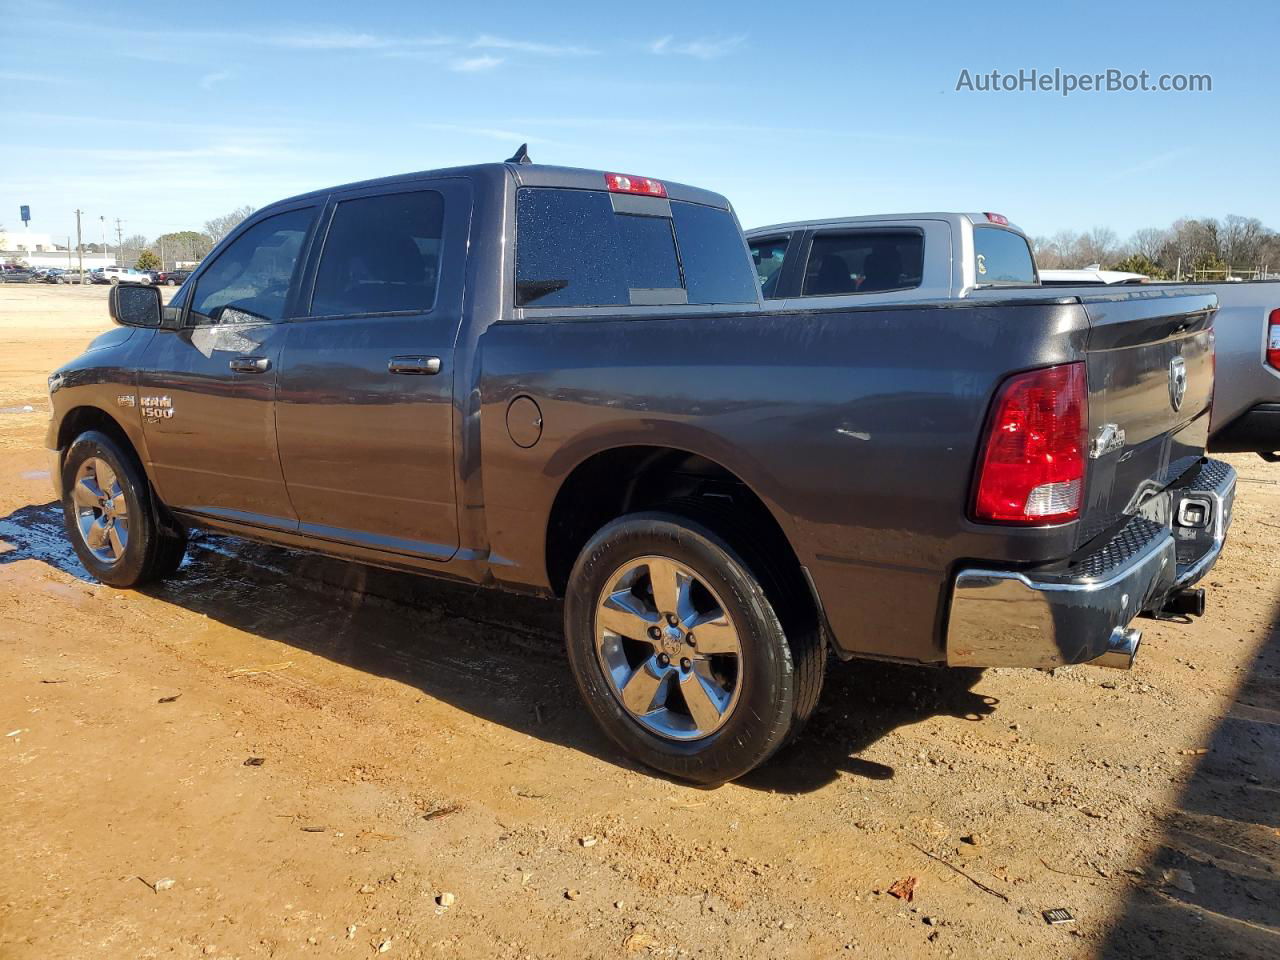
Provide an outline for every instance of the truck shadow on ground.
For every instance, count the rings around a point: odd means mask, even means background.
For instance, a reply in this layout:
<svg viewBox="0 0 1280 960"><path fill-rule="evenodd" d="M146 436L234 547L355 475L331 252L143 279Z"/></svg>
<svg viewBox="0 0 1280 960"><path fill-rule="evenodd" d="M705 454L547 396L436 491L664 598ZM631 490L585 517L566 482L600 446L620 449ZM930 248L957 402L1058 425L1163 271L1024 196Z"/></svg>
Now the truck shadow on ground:
<svg viewBox="0 0 1280 960"><path fill-rule="evenodd" d="M563 652L560 603L384 570L222 536L204 534L194 537L185 564L174 578L145 589L148 595L205 616L216 623L288 645L350 667L394 679L484 719L630 769L639 769L599 732L580 701ZM842 775L891 780L894 768L857 755L897 727L942 714L975 721L995 710L995 702L970 690L982 671L939 670L887 664L831 664L818 712L795 742L740 784L759 790L794 793L817 790ZM26 506L0 519L0 565L31 558L92 582L67 542L58 503Z"/></svg>
<svg viewBox="0 0 1280 960"><path fill-rule="evenodd" d="M1158 956L1163 960L1188 960L1280 957L1280 605L1276 607L1267 637L1235 693L1228 710L1203 746L1207 749L1163 824L1152 856L1132 882L1119 915L1098 955L1103 960Z"/></svg>

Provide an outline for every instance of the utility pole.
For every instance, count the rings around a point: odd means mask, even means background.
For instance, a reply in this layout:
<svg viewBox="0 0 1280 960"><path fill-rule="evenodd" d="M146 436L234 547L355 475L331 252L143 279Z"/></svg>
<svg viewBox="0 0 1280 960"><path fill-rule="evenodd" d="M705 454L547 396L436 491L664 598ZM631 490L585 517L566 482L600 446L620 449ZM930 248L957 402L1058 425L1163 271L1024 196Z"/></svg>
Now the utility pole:
<svg viewBox="0 0 1280 960"><path fill-rule="evenodd" d="M159 238L161 268L161 272L166 271L166 265L165 248L164 235L162 234Z"/></svg>
<svg viewBox="0 0 1280 960"><path fill-rule="evenodd" d="M106 237L105 216L100 214L101 240L101 255L106 259L107 252Z"/></svg>
<svg viewBox="0 0 1280 960"><path fill-rule="evenodd" d="M83 289L85 279L83 261L83 248L81 228L81 218L83 211L77 208L75 212L77 223L77 231L76 238L79 263L80 283Z"/></svg>
<svg viewBox="0 0 1280 960"><path fill-rule="evenodd" d="M118 266L124 267L123 259L122 236L122 223L121 219L117 217L115 221L117 236L117 254Z"/></svg>

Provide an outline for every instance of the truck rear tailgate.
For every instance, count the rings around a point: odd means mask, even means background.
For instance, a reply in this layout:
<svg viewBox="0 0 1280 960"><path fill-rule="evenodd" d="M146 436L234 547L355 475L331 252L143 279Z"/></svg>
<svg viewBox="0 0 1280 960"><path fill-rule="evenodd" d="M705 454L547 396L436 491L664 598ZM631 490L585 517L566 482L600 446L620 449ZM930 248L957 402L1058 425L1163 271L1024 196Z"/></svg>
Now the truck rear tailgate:
<svg viewBox="0 0 1280 960"><path fill-rule="evenodd" d="M1082 544L1125 515L1137 513L1144 502L1186 472L1203 454L1208 435L1214 383L1214 356L1212 320L1218 303L1214 295L1129 290L1122 293L1080 295L1091 324L1086 359L1089 394L1088 470L1078 543Z"/></svg>

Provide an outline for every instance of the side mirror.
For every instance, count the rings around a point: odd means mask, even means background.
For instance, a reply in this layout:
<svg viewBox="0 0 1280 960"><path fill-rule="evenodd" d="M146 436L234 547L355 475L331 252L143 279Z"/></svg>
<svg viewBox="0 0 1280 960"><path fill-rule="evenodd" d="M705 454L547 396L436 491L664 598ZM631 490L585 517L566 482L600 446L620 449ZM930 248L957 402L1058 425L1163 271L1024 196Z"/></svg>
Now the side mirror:
<svg viewBox="0 0 1280 960"><path fill-rule="evenodd" d="M161 296L158 287L146 284L120 283L113 286L109 295L109 312L114 322L123 326L158 328L161 324Z"/></svg>

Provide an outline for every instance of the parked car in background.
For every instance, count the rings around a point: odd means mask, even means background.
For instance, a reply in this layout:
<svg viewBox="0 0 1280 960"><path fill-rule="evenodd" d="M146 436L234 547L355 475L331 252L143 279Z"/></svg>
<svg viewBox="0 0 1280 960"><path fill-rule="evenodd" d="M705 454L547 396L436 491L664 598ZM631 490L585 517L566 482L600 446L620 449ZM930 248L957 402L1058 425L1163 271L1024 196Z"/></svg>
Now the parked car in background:
<svg viewBox="0 0 1280 960"><path fill-rule="evenodd" d="M102 272L107 281L111 283L127 282L148 284L152 282L149 273L131 268L113 266L103 268Z"/></svg>
<svg viewBox="0 0 1280 960"><path fill-rule="evenodd" d="M191 275L192 271L184 269L177 269L160 273L157 278L156 282L160 284L172 286L180 286Z"/></svg>
<svg viewBox="0 0 1280 960"><path fill-rule="evenodd" d="M107 276L105 272L105 268L96 268L88 273L87 277L89 282L93 284L109 284L112 282Z"/></svg>
<svg viewBox="0 0 1280 960"><path fill-rule="evenodd" d="M34 274L32 270L23 266L12 264L0 265L0 282L9 283L15 283L19 282L24 283L28 282L32 279Z"/></svg>
<svg viewBox="0 0 1280 960"><path fill-rule="evenodd" d="M1201 614L1205 595L1194 586L1214 564L1228 532L1236 473L1203 455L1213 388L1213 295L1161 289L1003 296L1009 285L1036 279L1024 236L984 215L869 228L888 239L808 236L820 267L792 269L794 300L762 302L745 241L727 200L703 189L645 178L511 161L365 181L295 197L257 211L227 236L167 306L157 288L123 284L110 291L115 328L51 375L50 473L74 550L91 575L118 588L140 585L179 568L190 528L207 528L405 570L564 598L566 657L589 711L622 749L666 773L707 784L735 778L767 760L815 711L827 654L967 667L1130 666L1139 646L1134 617ZM919 244L926 235L955 246L972 285L1003 284L988 300L888 302L916 283L943 288ZM804 297L811 276L832 301Z"/></svg>

